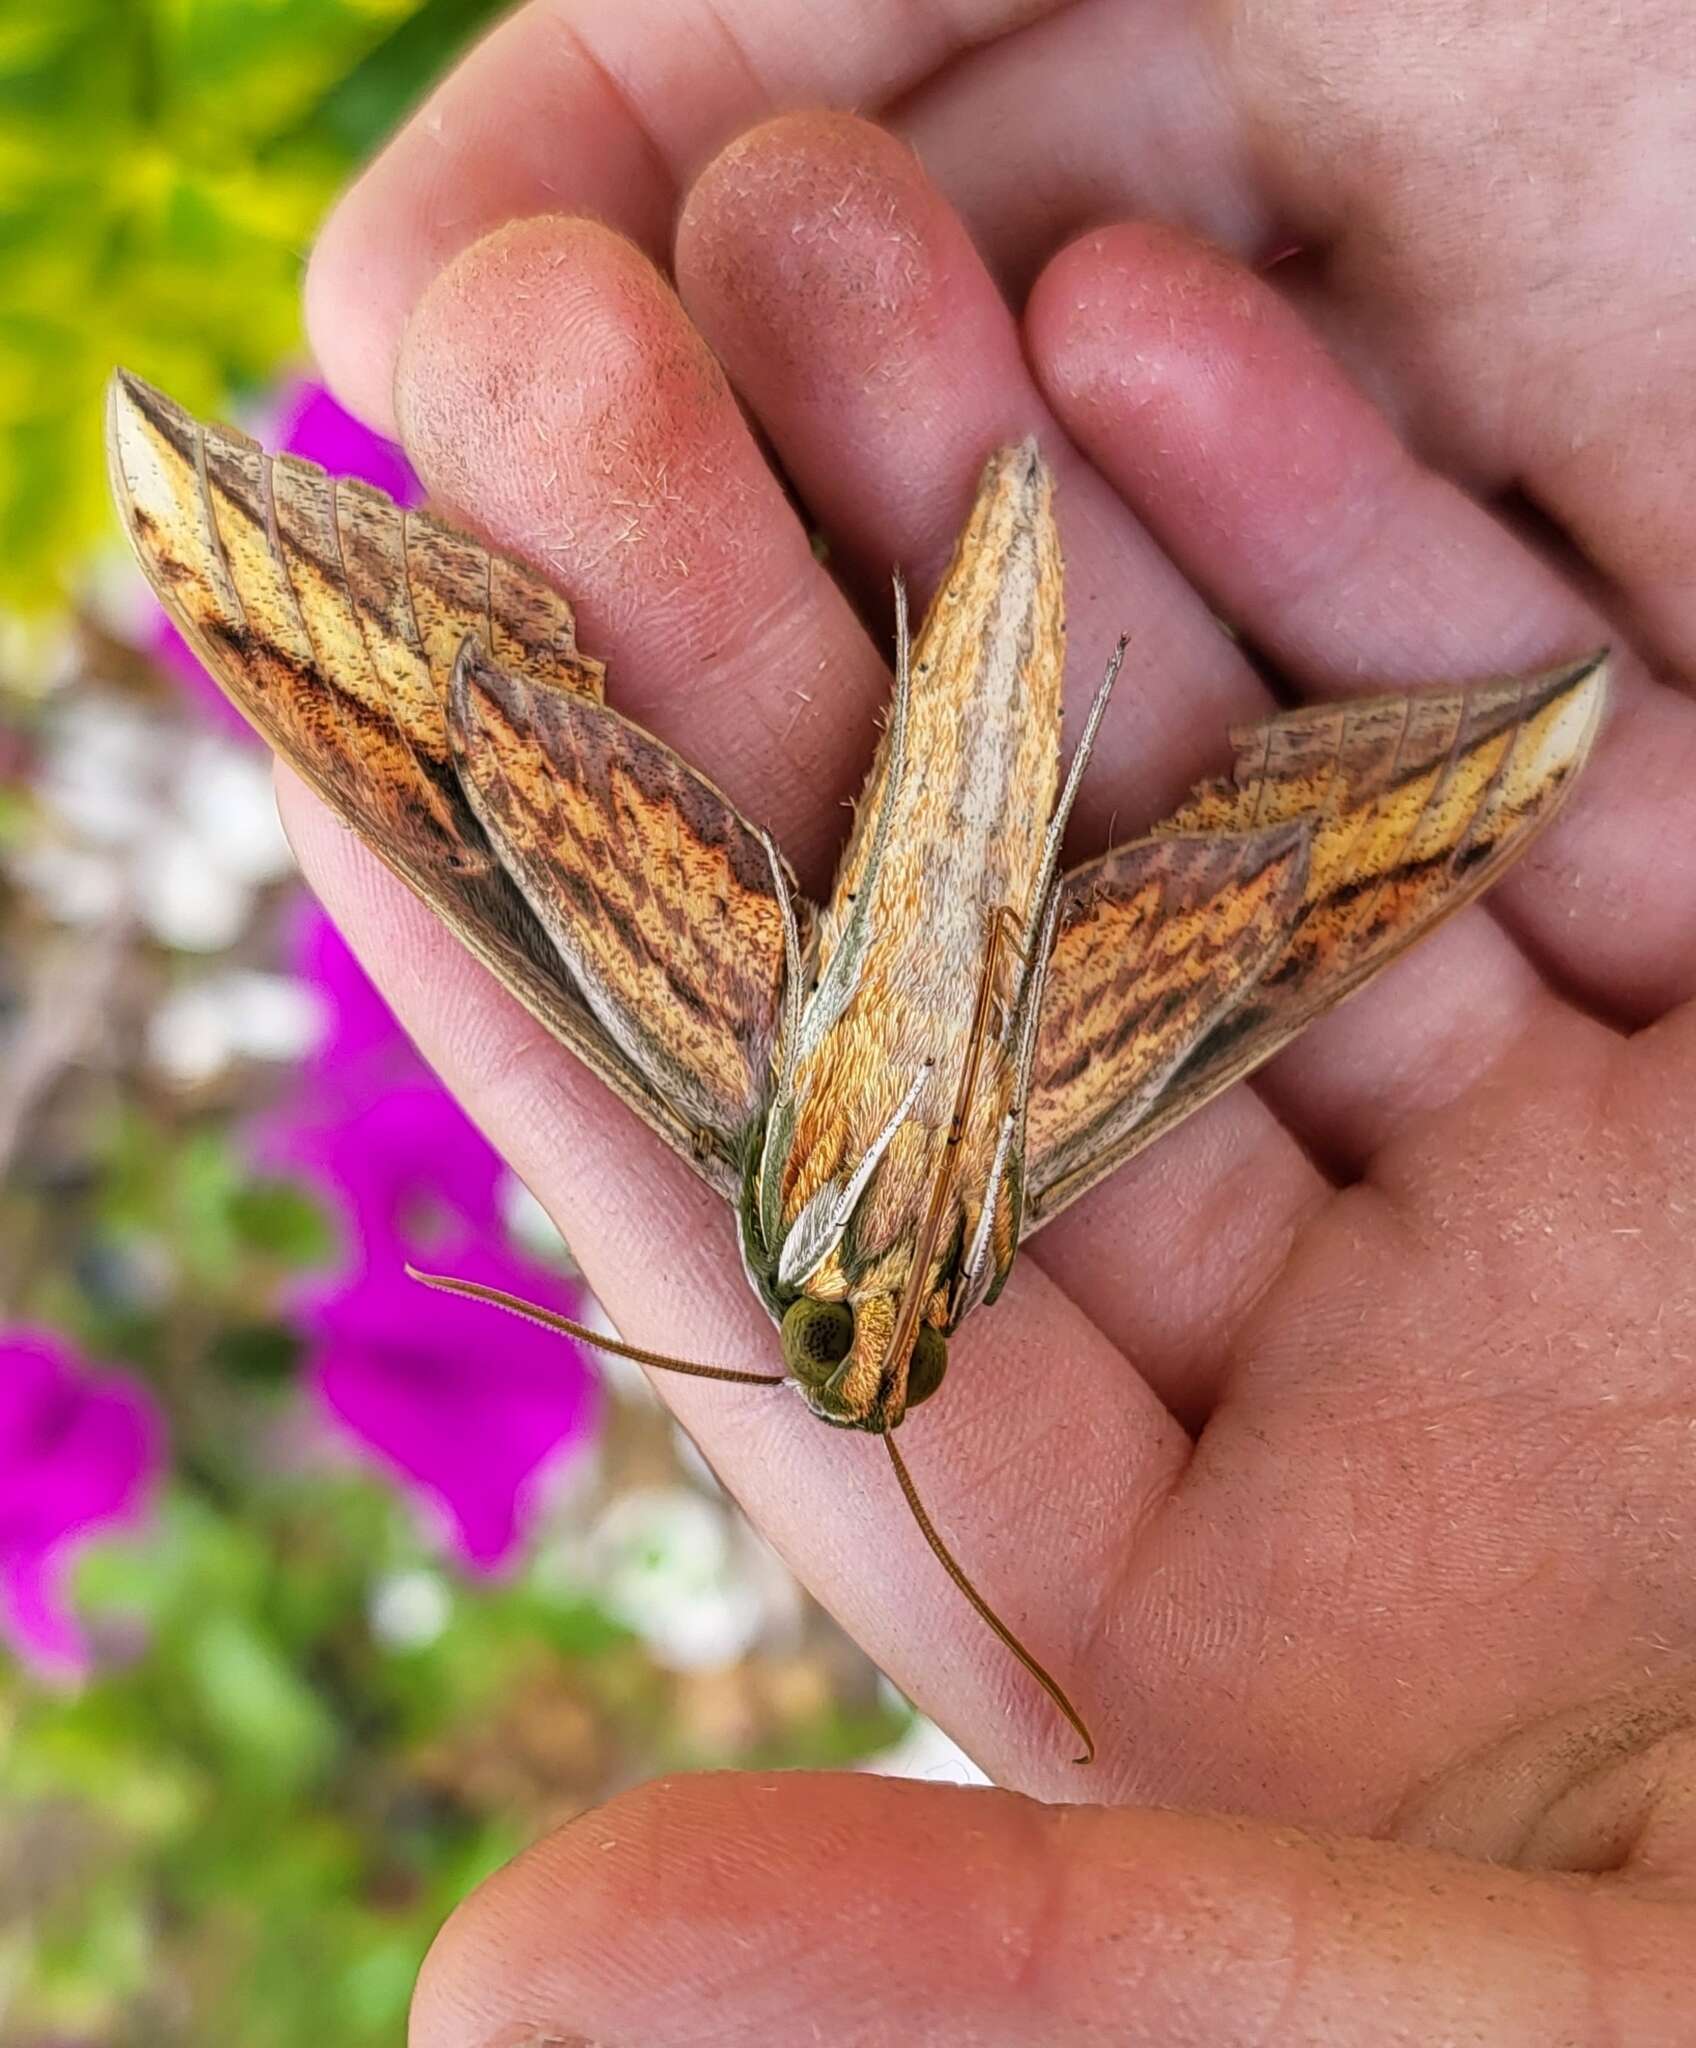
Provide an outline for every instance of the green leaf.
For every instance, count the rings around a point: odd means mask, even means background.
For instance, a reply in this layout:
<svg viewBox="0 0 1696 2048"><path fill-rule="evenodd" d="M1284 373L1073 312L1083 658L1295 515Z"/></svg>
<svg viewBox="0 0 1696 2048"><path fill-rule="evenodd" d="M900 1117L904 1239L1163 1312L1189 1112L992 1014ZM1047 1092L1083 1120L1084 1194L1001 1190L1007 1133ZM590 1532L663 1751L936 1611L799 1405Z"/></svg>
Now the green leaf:
<svg viewBox="0 0 1696 2048"><path fill-rule="evenodd" d="M299 290L304 258L323 213L359 159L497 9L490 0L59 0L52 7L10 8L0 20L0 262L5 272L6 321L0 324L0 423L8 458L0 468L0 605L22 612L63 606L94 542L115 540L99 447L104 383L117 362L155 379L196 410L229 414L234 401L271 383L301 352Z"/></svg>
<svg viewBox="0 0 1696 2048"><path fill-rule="evenodd" d="M272 1642L249 1620L227 1613L210 1618L194 1640L190 1669L210 1735L222 1746L232 1766L246 1774L262 1771L266 1784L277 1794L306 1785L321 1772L337 1749L336 1724L324 1705Z"/></svg>
<svg viewBox="0 0 1696 2048"><path fill-rule="evenodd" d="M427 0L364 59L326 92L297 132L300 139L311 135L358 158L370 154L395 128L475 34L507 10L505 0Z"/></svg>
<svg viewBox="0 0 1696 2048"><path fill-rule="evenodd" d="M239 1325L218 1332L207 1349L207 1363L220 1378L257 1386L277 1386L292 1382L299 1368L303 1347L299 1334L280 1322L262 1322Z"/></svg>
<svg viewBox="0 0 1696 2048"><path fill-rule="evenodd" d="M226 1213L236 1242L292 1271L320 1268L332 1263L337 1251L336 1233L322 1208L293 1183L274 1179L258 1179L230 1190Z"/></svg>

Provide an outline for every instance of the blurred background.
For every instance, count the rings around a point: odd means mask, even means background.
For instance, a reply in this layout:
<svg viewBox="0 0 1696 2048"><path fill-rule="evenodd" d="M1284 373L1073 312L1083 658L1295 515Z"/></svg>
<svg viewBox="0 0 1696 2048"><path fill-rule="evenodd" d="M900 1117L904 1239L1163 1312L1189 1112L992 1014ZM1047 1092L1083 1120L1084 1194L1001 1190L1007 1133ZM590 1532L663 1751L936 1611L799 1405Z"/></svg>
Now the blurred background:
<svg viewBox="0 0 1696 2048"><path fill-rule="evenodd" d="M273 813L266 758L153 608L114 530L100 444L101 388L121 361L191 406L403 497L415 490L398 452L363 432L310 378L297 317L302 258L333 192L497 9L469 0L0 0L0 2038L11 2048L341 2047L400 2040L412 1977L435 1926L459 1895L543 1828L662 1768L856 1763L956 1776L966 1769L804 1597L738 1517L634 1372L608 1371L569 1344L406 1283L408 1255L593 1316L567 1249L435 1082L296 880Z"/></svg>

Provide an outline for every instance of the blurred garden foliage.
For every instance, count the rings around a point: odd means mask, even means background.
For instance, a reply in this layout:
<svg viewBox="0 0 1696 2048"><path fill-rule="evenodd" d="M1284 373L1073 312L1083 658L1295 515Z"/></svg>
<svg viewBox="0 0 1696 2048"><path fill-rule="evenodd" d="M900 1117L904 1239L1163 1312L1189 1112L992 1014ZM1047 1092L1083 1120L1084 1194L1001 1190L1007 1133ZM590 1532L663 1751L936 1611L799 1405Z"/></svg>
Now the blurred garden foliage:
<svg viewBox="0 0 1696 2048"><path fill-rule="evenodd" d="M90 543L107 530L99 403L111 365L124 362L202 412L259 389L298 348L301 261L330 196L472 33L499 9L488 0L13 0L0 4L0 434L7 454L0 489L0 605L36 611L64 600Z"/></svg>
<svg viewBox="0 0 1696 2048"><path fill-rule="evenodd" d="M0 1410L0 2038L11 2048L355 2048L400 2040L413 1972L439 1919L476 1878L551 1821L672 1764L849 1762L906 1725L874 1675L747 1532L633 1374L602 1383L578 1348L403 1281L409 1255L585 1312L564 1249L405 1040L334 932L302 899L271 811L264 758L150 606L115 544L99 438L103 386L123 361L197 408L404 494L405 465L299 376L302 258L329 197L493 10L488 0L0 0Z"/></svg>

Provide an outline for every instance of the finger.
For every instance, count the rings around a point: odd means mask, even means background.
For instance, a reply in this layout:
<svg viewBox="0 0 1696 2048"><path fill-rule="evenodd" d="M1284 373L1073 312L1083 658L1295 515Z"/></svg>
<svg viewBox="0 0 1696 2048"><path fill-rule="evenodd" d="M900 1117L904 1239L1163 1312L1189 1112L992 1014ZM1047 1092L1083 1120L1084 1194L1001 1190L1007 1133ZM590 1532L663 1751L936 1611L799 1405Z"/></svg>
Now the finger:
<svg viewBox="0 0 1696 2048"><path fill-rule="evenodd" d="M545 218L514 225L463 252L426 293L408 330L395 385L410 454L433 498L497 543L535 561L574 601L582 643L610 664L610 695L622 713L655 730L772 831L815 890L827 879L843 826L838 803L856 788L888 689L888 672L810 546L743 421L721 372L659 275L634 246L594 223Z"/></svg>
<svg viewBox="0 0 1696 2048"><path fill-rule="evenodd" d="M840 115L781 117L742 137L713 161L689 197L677 242L678 288L842 558L880 585L894 562L907 565L924 593L940 568L987 450L1035 430L1052 453L1066 566L1072 725L1083 715L1114 636L1129 624L1143 653L1104 729L1080 803L1077 838L1090 850L1132 834L1216 766L1225 728L1266 709L1265 691L1185 583L1055 427L1025 368L1014 321L959 223L908 148L879 129ZM1149 1179L1099 1189L1084 1215L1051 1226L1036 1252L1175 1409L1200 1411L1233 1314L1270 1277L1300 1222L1327 1193L1326 1180L1249 1097L1177 1134L1161 1150L1162 1227L1148 1227ZM1254 1196L1242 1200L1242 1161L1253 1160Z"/></svg>
<svg viewBox="0 0 1696 2048"><path fill-rule="evenodd" d="M1256 265L1294 243L1323 260L1301 298L1372 394L1445 472L1524 490L1608 571L1651 646L1689 678L1696 669L1696 526L1684 455L1696 431L1696 340L1678 180L1657 175L1688 89L1677 67L1640 59L1677 38L1671 9L1629 34L1608 17L1570 9L1559 49L1530 50L1508 14L1469 37L1467 90L1456 93L1448 65L1418 61L1432 24L1419 16L1337 22L1310 10L1205 9L1102 4L1074 6L960 59L892 111L1017 299L1063 240L1108 220L1135 218L1178 224ZM1490 123L1471 117L1482 104L1501 111ZM1578 131L1594 139L1581 151L1564 145Z"/></svg>
<svg viewBox="0 0 1696 2048"><path fill-rule="evenodd" d="M654 0L610 10L590 0L532 0L486 38L431 96L342 200L322 231L307 278L307 322L317 360L344 402L374 425L390 430L393 368L406 321L430 280L462 249L509 221L548 211L588 214L621 229L657 259L667 251L680 183L726 137L784 102L877 103L952 58L960 49L1040 14L1057 0L857 0L834 11L829 35L783 0Z"/></svg>
<svg viewBox="0 0 1696 2048"><path fill-rule="evenodd" d="M1565 11L1559 38L1528 41L1510 12L1479 18L1467 38L1465 86L1459 86L1436 14L1321 16L1315 11L1234 8L1226 59L1232 96L1258 140L1261 174L1295 217L1328 233L1322 294L1327 327L1397 395L1398 409L1440 468L1517 486L1614 579L1654 650L1690 675L1696 664L1696 528L1685 456L1696 428L1696 332L1683 170L1688 161L1688 74L1671 58L1688 25L1675 6L1650 7L1623 21L1577 5Z"/></svg>
<svg viewBox="0 0 1696 2048"><path fill-rule="evenodd" d="M479 2048L540 2038L677 2048L735 2039L859 2048L921 2039L935 2048L1063 2048L1113 2042L1312 2043L1348 2048L1465 2040L1512 2048L1625 2041L1653 2048L1683 2039L1691 1911L1679 1898L1639 1899L1617 1881L1584 1886L1377 1842L1324 1838L1202 1814L1045 1808L1004 1792L844 1776L719 1776L664 1779L566 1826L495 1877L449 1921L426 1962L412 2009L411 2048Z"/></svg>
<svg viewBox="0 0 1696 2048"><path fill-rule="evenodd" d="M1264 174L1257 143L1207 10L1143 0L1096 0L1065 8L966 54L888 109L889 124L914 146L936 184L947 194L1013 304L1021 302L1047 259L1072 236L1107 221L1134 217L1180 224L1251 263L1269 259L1295 239Z"/></svg>
<svg viewBox="0 0 1696 2048"><path fill-rule="evenodd" d="M1600 642L1605 630L1567 588L1463 494L1409 459L1273 291L1192 242L1159 230L1126 228L1087 238L1056 261L1032 297L1028 335L1045 389L1070 430L1221 609L1317 693L1332 694L1531 668ZM1696 988L1696 929L1685 909L1696 883L1696 707L1622 660L1612 713L1581 786L1557 823L1491 900L1531 958L1597 1008L1635 1022L1654 1017Z"/></svg>
<svg viewBox="0 0 1696 2048"><path fill-rule="evenodd" d="M1113 818L1166 809L1215 759L1219 733L1267 704L1261 685L1184 581L1065 439L1025 369L1017 326L957 218L909 148L874 125L844 115L783 116L736 140L709 165L690 195L678 230L677 273L682 300L752 408L839 559L875 594L899 565L927 595L945 562L987 452L1036 431L1057 475L1056 509L1065 548L1070 729L1081 723L1117 636L1128 624L1153 656L1133 657L1122 700L1104 727L1076 815L1079 843L1100 847Z"/></svg>
<svg viewBox="0 0 1696 2048"><path fill-rule="evenodd" d="M604 229L544 220L511 230L462 254L426 296L406 339L399 388L413 454L428 482L496 539L546 563L582 604L583 644L609 657L611 698L660 732L817 866L843 830L836 799L862 771L888 682L763 465L708 355L646 260ZM309 805L290 813L306 870L429 1056L557 1220L619 1325L636 1341L704 1362L758 1367L777 1358L771 1327L746 1295L730 1215L702 1208L689 1179L464 961L450 941ZM1062 1669L1086 1640L1120 1545L1182 1464L1187 1441L1110 1345L1031 1271L1005 1298L956 1393L908 1425L903 1444L936 1520L1012 1626ZM1028 1782L1064 1783L1070 1756L1046 1703L970 1613L919 1543L876 1445L816 1426L796 1402L667 1381L665 1393L775 1542L879 1658L988 1760ZM1099 1555L1078 1561L1058 1533L1078 1497L1094 1499ZM796 724L790 677L825 682ZM1043 1552L1042 1530L1074 1563L1061 1574ZM1059 1354L1068 1372L1038 1371Z"/></svg>
<svg viewBox="0 0 1696 2048"><path fill-rule="evenodd" d="M495 541L537 561L574 599L583 645L609 661L611 701L667 740L774 832L810 887L825 887L890 679L777 488L713 362L660 277L628 243L589 223L542 220L518 225L463 254L428 292L409 331L398 384L411 454L433 494ZM1044 1232L1040 1258L1167 1403L1187 1417L1204 1412L1235 1316L1264 1286L1329 1185L1252 1098L1214 1112L1164 1145L1160 1175L1102 1189L1090 1215ZM934 496L928 518L907 510L904 459L892 438L873 472L870 428L839 404L816 423L863 485L852 509L870 550L871 505L881 499L902 538L931 562L950 541L1000 414L1007 432L1025 431L1034 401L985 380L977 421L918 448L919 474L948 459L958 480L950 503ZM959 238L900 146L861 123L824 123L825 175L819 186L800 182L787 213L760 168L762 232L749 231L738 267L758 281L771 243L794 248L807 229L806 196L841 192L857 151L867 151L891 184L858 183L861 205L841 204L838 234L881 233L912 210L915 234ZM1128 738L1175 792L1193 779L1241 702L1228 698L1192 721L1151 682L1129 705ZM1010 320L974 262L944 248L932 273L962 321L966 357L1000 347L1006 377L1020 377ZM828 371L844 341L861 362L883 324L848 325L861 272L851 252L820 290L792 294L812 325L799 340ZM781 451L811 487L824 488L824 445L779 427ZM920 350L935 407L943 406L949 359ZM820 124L773 124L783 156ZM1236 658L1204 618L1205 651L1222 664ZM780 293L766 311L773 336L788 334ZM1134 1255L1148 1284L1125 1286L1124 1258ZM1180 589L1174 617L1202 617ZM1175 745L1191 751L1175 777L1167 763ZM1099 563L1112 509L1094 527ZM1140 797L1150 811L1162 803L1145 779ZM569 374L562 374L559 337L570 337ZM1074 618L1079 570L1068 566Z"/></svg>
<svg viewBox="0 0 1696 2048"><path fill-rule="evenodd" d="M1696 515L1690 499L1688 451L1696 445L1696 316L1688 310L1690 286L1686 281L1683 306L1667 306L1664 322L1635 310L1609 349L1607 387L1597 394L1587 376L1595 345L1553 385L1544 403L1527 409L1532 426L1530 445L1511 450L1528 495L1565 529L1622 590L1646 646L1659 651L1679 671L1671 681L1687 698L1696 693ZM1576 433L1569 417L1583 420Z"/></svg>

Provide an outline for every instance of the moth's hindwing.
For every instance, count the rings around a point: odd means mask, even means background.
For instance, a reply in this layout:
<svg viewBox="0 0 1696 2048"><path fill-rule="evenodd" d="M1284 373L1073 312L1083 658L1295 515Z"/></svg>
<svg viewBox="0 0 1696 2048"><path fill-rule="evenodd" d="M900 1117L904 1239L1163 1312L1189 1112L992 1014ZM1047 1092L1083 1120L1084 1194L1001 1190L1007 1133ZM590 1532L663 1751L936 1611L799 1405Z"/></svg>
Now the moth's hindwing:
<svg viewBox="0 0 1696 2048"><path fill-rule="evenodd" d="M460 785L447 726L451 681L460 648L473 639L523 683L535 702L596 702L602 693L602 666L578 650L570 605L529 569L364 486L331 479L314 465L266 454L243 436L204 426L142 381L119 372L109 394L108 451L115 497L139 561L162 604L224 689L269 743L449 926L523 1004L728 1198L738 1186L731 1141L666 1100L597 1023L519 887L497 858Z"/></svg>
<svg viewBox="0 0 1696 2048"><path fill-rule="evenodd" d="M1125 849L1067 877L1079 909L1058 938L1046 985L1039 1056L1030 1099L1023 1230L1028 1235L1120 1163L1271 1056L1316 1016L1360 987L1415 940L1491 884L1553 815L1587 755L1607 693L1606 659L1599 654L1546 673L1477 687L1298 710L1234 733L1235 780L1203 786L1148 842L1193 843L1197 835L1251 833L1278 824L1297 826L1308 838L1305 880L1273 954L1256 974L1244 975L1214 1014L1180 1004L1150 1018L1138 966L1126 967L1117 991L1107 992L1100 958L1109 926L1123 914L1113 893L1098 894L1098 874L1137 849ZM1093 1014L1102 1041L1166 1034L1158 1056L1143 1055L1167 1079L1114 1114L1100 1114L1101 1087L1063 1020ZM1216 901L1217 929L1197 944L1224 946L1242 914L1229 887ZM1127 935L1133 949L1160 946L1159 922Z"/></svg>
<svg viewBox="0 0 1696 2048"><path fill-rule="evenodd" d="M757 1117L769 1092L785 979L785 924L769 844L717 789L654 738L603 706L541 689L481 658L469 645L456 670L450 720L462 784L485 829L605 1028L634 1066L698 1126L732 1142Z"/></svg>
<svg viewBox="0 0 1696 2048"><path fill-rule="evenodd" d="M1144 1117L1189 1051L1232 1010L1282 953L1306 887L1311 839L1304 824L1292 822L1253 832L1164 835L1120 847L1066 877L1066 902L1048 971L1027 1109L1025 1171L1041 1173L1035 1192L1086 1166Z"/></svg>

